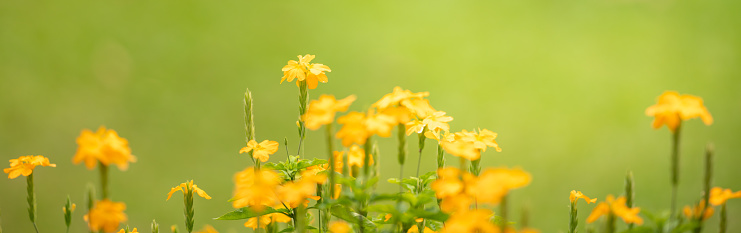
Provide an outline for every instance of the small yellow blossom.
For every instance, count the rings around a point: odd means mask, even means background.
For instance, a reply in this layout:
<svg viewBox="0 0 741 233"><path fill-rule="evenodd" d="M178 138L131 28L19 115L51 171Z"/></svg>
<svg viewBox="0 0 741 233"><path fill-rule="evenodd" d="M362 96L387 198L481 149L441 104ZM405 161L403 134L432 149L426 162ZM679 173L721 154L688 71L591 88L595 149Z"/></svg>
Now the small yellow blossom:
<svg viewBox="0 0 741 233"><path fill-rule="evenodd" d="M288 182L278 187L277 194L281 202L287 205L291 208L295 208L302 204L307 204L308 202L307 198L315 200L319 200L319 196L314 196L316 193L317 185L322 184L326 181L327 177L325 174L314 174L305 171L301 174L301 178L299 180L292 182Z"/></svg>
<svg viewBox="0 0 741 233"><path fill-rule="evenodd" d="M646 115L655 117L652 126L655 130L666 124L669 129L674 133L682 120L687 120L699 117L706 125L710 125L713 123L713 119L706 107L704 106L702 98L690 95L679 95L679 93L675 91L667 91L658 97L657 104L649 107L646 110Z"/></svg>
<svg viewBox="0 0 741 233"><path fill-rule="evenodd" d="M453 141L443 141L441 144L443 149L448 153L455 156L464 158L471 161L476 160L480 158L480 151L475 148L473 143L468 142L461 140L455 140Z"/></svg>
<svg viewBox="0 0 741 233"><path fill-rule="evenodd" d="M279 147L279 143L275 141L265 140L258 144L255 140L250 140L246 146L240 150L240 154L243 153L247 153L253 150L253 157L260 160L262 162L267 162L270 155L278 151Z"/></svg>
<svg viewBox="0 0 741 233"><path fill-rule="evenodd" d="M331 72L331 69L327 66L322 64L314 63L308 63L316 57L313 55L307 54L304 56L298 55L299 61L292 60L288 61L288 64L282 68L284 75L281 79L281 83L284 81L292 82L294 79L298 79L297 84L298 86L300 81L306 81L308 89L315 89L319 82L325 83L329 81L328 80L325 72Z"/></svg>
<svg viewBox="0 0 741 233"><path fill-rule="evenodd" d="M479 209L467 211L453 215L445 222L445 228L440 232L445 233L498 233L500 232L499 228L490 221L491 217L495 214L491 210L485 209Z"/></svg>
<svg viewBox="0 0 741 233"><path fill-rule="evenodd" d="M342 112L346 111L352 102L356 99L356 95L351 95L343 99L337 100L331 95L321 95L318 100L312 100L309 104L306 114L302 116L307 128L313 130L317 130L323 125L331 124L335 119L336 112Z"/></svg>
<svg viewBox="0 0 741 233"><path fill-rule="evenodd" d="M376 113L370 109L365 119L366 132L370 135L376 134L382 137L391 137L391 132L393 128L396 124L394 117L380 113Z"/></svg>
<svg viewBox="0 0 741 233"><path fill-rule="evenodd" d="M122 212L126 209L126 205L122 202L113 202L108 199L104 199L96 202L90 212L84 216L84 220L88 222L88 227L93 231L115 232L119 226L121 222L127 221L127 215Z"/></svg>
<svg viewBox="0 0 741 233"><path fill-rule="evenodd" d="M420 231L418 229L417 225L413 225L407 232L408 233L420 233ZM423 233L437 233L437 231L434 231L428 227L425 227Z"/></svg>
<svg viewBox="0 0 741 233"><path fill-rule="evenodd" d="M366 129L365 125L365 121L366 115L362 113L353 111L344 116L338 118L337 121L338 123L343 125L341 129L336 133L336 138L341 139L343 146L349 146L353 144L353 143L362 145L365 144L367 138L370 136Z"/></svg>
<svg viewBox="0 0 741 233"><path fill-rule="evenodd" d="M81 134L77 139L78 149L73 159L73 163L77 164L84 161L85 165L88 169L93 169L96 165L99 162L107 166L111 164L115 164L122 170L127 170L130 162L135 162L136 158L132 154L127 140L118 136L117 132L101 126L95 133L87 129L83 130Z"/></svg>
<svg viewBox="0 0 741 233"><path fill-rule="evenodd" d="M364 150L364 149L357 145L352 145L349 150L348 153L348 166L352 167L353 166L360 167L364 166L364 163L366 154ZM374 161L372 155L369 159L369 165L374 165Z"/></svg>
<svg viewBox="0 0 741 233"><path fill-rule="evenodd" d="M168 200L169 200L173 194L177 191L181 191L185 194L188 190L192 190L194 192L198 195L206 199L211 199L211 197L203 190L194 185L192 180L189 181L181 184L170 189L172 190L168 193L167 201Z"/></svg>
<svg viewBox="0 0 741 233"><path fill-rule="evenodd" d="M463 193L460 193L447 197L441 200L440 207L441 211L448 213L457 213L463 211L469 211L470 207L474 202L474 198L469 195Z"/></svg>
<svg viewBox="0 0 741 233"><path fill-rule="evenodd" d="M692 219L696 219L702 216L702 220L706 220L706 219L711 217L714 213L714 208L709 206L706 208L705 200L701 200L699 204L691 207L692 206L685 206L683 210L683 213L687 218ZM704 213L703 211L704 208Z"/></svg>
<svg viewBox="0 0 741 233"><path fill-rule="evenodd" d="M76 208L76 204L72 203L71 207L70 208L70 212L74 212ZM63 208L63 212L66 213L67 211L67 209L65 205L64 207L61 208Z"/></svg>
<svg viewBox="0 0 741 233"><path fill-rule="evenodd" d="M128 232L129 233L138 233L137 227L136 229L135 227L132 231ZM127 233L127 232L126 231L125 229L121 229L118 233Z"/></svg>
<svg viewBox="0 0 741 233"><path fill-rule="evenodd" d="M458 168L452 167L439 168L437 172L439 178L431 184L431 189L435 190L437 198L440 199L456 195L464 190L464 183L460 180L460 176L461 172Z"/></svg>
<svg viewBox="0 0 741 233"><path fill-rule="evenodd" d="M350 225L345 222L341 221L334 221L330 223L329 228L329 232L332 233L349 233L351 232L351 228Z"/></svg>
<svg viewBox="0 0 741 233"><path fill-rule="evenodd" d="M741 191L734 192L733 193L731 189L723 189L720 187L715 187L710 190L710 192L709 203L714 206L722 205L725 204L728 199L739 198L741 198Z"/></svg>
<svg viewBox="0 0 741 233"><path fill-rule="evenodd" d="M498 152L502 151L498 144L495 140L499 134L493 132L486 129L481 130L481 128L478 133L474 132L470 132L463 130L455 134L456 139L472 143L474 144L474 148L485 152L487 147L493 147Z"/></svg>
<svg viewBox="0 0 741 233"><path fill-rule="evenodd" d="M590 199L590 198L583 194L582 193L581 191L572 190L570 194L570 200L572 203L576 202L579 198L584 199L588 204L591 203L595 203L597 200L597 198Z"/></svg>
<svg viewBox="0 0 741 233"><path fill-rule="evenodd" d="M466 192L470 195L476 198L476 200L482 203L497 204L501 201L501 198L508 194L509 190L520 188L526 186L530 183L532 178L530 174L520 168L515 168L511 169L505 168L497 168L493 169L486 169L475 179L469 182L466 187Z"/></svg>
<svg viewBox="0 0 741 233"><path fill-rule="evenodd" d="M281 181L277 173L271 170L265 169L257 170L251 167L235 174L235 190L232 204L234 208L250 207L252 209L256 211L261 211L265 209L265 207L274 205L278 200L275 194L275 191Z"/></svg>
<svg viewBox="0 0 741 233"><path fill-rule="evenodd" d="M214 227L210 225L206 225L199 231L195 233L220 233L214 228L212 228Z"/></svg>
<svg viewBox="0 0 741 233"><path fill-rule="evenodd" d="M588 217L586 221L589 223L596 221L600 216L609 214L610 213L622 218L624 222L629 224L634 223L640 225L643 223L643 219L638 216L640 209L639 207L630 208L626 206L626 197L620 197L616 199L613 195L608 195L605 202L601 202L596 206Z"/></svg>
<svg viewBox="0 0 741 233"><path fill-rule="evenodd" d="M28 176L32 174L35 167L40 166L56 167L56 164L51 164L48 158L40 155L36 156L27 156L21 156L17 159L9 159L10 167L2 170L8 174L8 179L13 179L21 175Z"/></svg>

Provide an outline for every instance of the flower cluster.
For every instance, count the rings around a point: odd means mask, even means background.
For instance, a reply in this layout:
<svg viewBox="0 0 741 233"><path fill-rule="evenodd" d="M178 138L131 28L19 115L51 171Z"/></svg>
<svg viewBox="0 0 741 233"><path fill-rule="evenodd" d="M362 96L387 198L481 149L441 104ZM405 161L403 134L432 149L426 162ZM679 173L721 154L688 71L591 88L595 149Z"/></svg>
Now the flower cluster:
<svg viewBox="0 0 741 233"><path fill-rule="evenodd" d="M127 139L119 137L116 131L101 126L95 133L87 129L83 130L81 134L77 139L78 148L76 153L73 158L73 162L76 164L83 162L88 169L93 169L98 162L106 166L113 164L117 165L119 169L124 170L128 169L129 162L135 162L136 158L131 154L131 150Z"/></svg>
<svg viewBox="0 0 741 233"><path fill-rule="evenodd" d="M28 176L32 174L35 167L38 166L43 166L56 167L56 164L50 164L49 159L43 156L39 155L40 156L22 156L17 159L13 159L9 160L10 164L10 168L3 169L4 172L8 174L8 179L13 179L21 175Z"/></svg>

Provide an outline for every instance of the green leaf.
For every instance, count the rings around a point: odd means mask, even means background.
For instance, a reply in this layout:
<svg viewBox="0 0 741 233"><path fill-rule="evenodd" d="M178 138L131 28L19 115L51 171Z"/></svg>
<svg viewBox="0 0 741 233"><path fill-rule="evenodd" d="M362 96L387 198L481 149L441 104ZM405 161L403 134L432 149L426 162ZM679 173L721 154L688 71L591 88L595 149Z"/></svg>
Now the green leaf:
<svg viewBox="0 0 741 233"><path fill-rule="evenodd" d="M344 220L350 223L358 223L359 219L364 223L362 224L364 228L369 229L376 229L376 224L372 222L372 221L349 208L342 205L334 205L331 209L331 213L336 217Z"/></svg>
<svg viewBox="0 0 741 233"><path fill-rule="evenodd" d="M266 209L260 212L255 211L247 207L244 207L231 212L225 214L215 219L216 220L236 220L247 219L267 214L274 213L284 213L288 210L284 209L274 209L270 207L266 207Z"/></svg>
<svg viewBox="0 0 741 233"><path fill-rule="evenodd" d="M449 217L449 215L438 210L432 209L423 210L415 209L411 209L407 211L413 215L414 215L418 218L423 218L437 221L441 222L445 222Z"/></svg>

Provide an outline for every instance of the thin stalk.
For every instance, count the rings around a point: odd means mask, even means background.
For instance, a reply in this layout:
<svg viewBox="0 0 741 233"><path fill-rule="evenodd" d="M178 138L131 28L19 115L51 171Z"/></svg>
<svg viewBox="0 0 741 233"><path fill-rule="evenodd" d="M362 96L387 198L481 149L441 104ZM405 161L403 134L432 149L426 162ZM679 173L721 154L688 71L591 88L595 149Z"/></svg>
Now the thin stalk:
<svg viewBox="0 0 741 233"><path fill-rule="evenodd" d="M420 170L421 166L422 154L424 148L425 142L424 129L423 132L419 134L418 133L419 147L419 155L416 173L416 177L420 177Z"/></svg>
<svg viewBox="0 0 741 233"><path fill-rule="evenodd" d="M368 137L364 145L364 149L365 157L364 155L363 174L363 179L367 180L371 177L369 177L371 165L370 167L370 159L372 155L370 154L371 146L371 139L372 138Z"/></svg>
<svg viewBox="0 0 741 233"><path fill-rule="evenodd" d="M726 233L727 227L727 212L726 203L723 203L721 209L720 220L719 233Z"/></svg>
<svg viewBox="0 0 741 233"><path fill-rule="evenodd" d="M568 233L576 233L576 229L578 224L578 217L577 215L578 213L576 205L576 200L570 202L570 214L569 229Z"/></svg>
<svg viewBox="0 0 741 233"><path fill-rule="evenodd" d="M500 209L501 223L500 228L503 233L507 224L508 214L508 195L504 195L501 200L500 205Z"/></svg>
<svg viewBox="0 0 741 233"><path fill-rule="evenodd" d="M33 173L32 173L27 176L27 195L28 211L30 220L32 223L36 232L37 233L39 232L36 222L37 216L37 211L36 196L34 190L34 186Z"/></svg>
<svg viewBox="0 0 741 233"><path fill-rule="evenodd" d="M616 216L611 212L610 212L607 217L607 223L606 221L607 227L607 233L614 233L616 229L616 223L615 225L616 220Z"/></svg>
<svg viewBox="0 0 741 233"><path fill-rule="evenodd" d="M331 123L327 125L326 124L325 130L326 128L326 134L328 153L329 173L328 171L329 177L329 187L330 193L329 191L329 196L333 196L335 191L335 187L334 187L336 183L335 178L335 172L334 149L334 143L332 135L333 135L332 125Z"/></svg>
<svg viewBox="0 0 741 233"><path fill-rule="evenodd" d="M708 143L706 146L705 156L705 160L703 190L703 200L705 204L702 210L702 215L698 216L696 220L698 224L694 231L696 233L701 233L704 223L703 216L708 207L709 209L710 207L709 201L710 195L709 195L712 182L713 165L712 161L713 153L714 149L712 144Z"/></svg>
<svg viewBox="0 0 741 233"><path fill-rule="evenodd" d="M403 185L404 170L404 166L407 150L406 134L405 129L405 124L397 124L397 137L399 145L398 146L398 153L397 160L399 164L400 168L399 175L399 197L397 200L397 208L401 208L402 201L401 200L401 196L404 192Z"/></svg>
<svg viewBox="0 0 741 233"><path fill-rule="evenodd" d="M633 203L635 198L634 189L634 184L633 175L631 171L628 171L628 172L625 179L625 188L626 202L626 206L629 208L633 208L634 204ZM628 224L628 229L633 229L634 225L635 224L632 223Z"/></svg>
<svg viewBox="0 0 741 233"><path fill-rule="evenodd" d="M190 187L188 187L186 185L186 189L184 195L184 203L185 209L184 207L185 223L187 232L191 233L194 225L194 218L193 197L193 189ZM258 219L258 225L259 223L259 217Z"/></svg>
<svg viewBox="0 0 741 233"><path fill-rule="evenodd" d="M438 141L437 150L437 168L439 169L444 167L445 165L444 151L443 149L440 141Z"/></svg>
<svg viewBox="0 0 741 233"><path fill-rule="evenodd" d="M99 164L100 179L102 192L102 199L106 199L109 197L108 178L108 173L109 167L101 162Z"/></svg>
<svg viewBox="0 0 741 233"><path fill-rule="evenodd" d="M303 116L305 115L309 97L307 85L306 81L299 81L299 128L298 126L299 134L299 142L296 156L297 155L301 155L301 151L303 147L303 142L305 139L306 128L303 120Z"/></svg>
<svg viewBox="0 0 741 233"><path fill-rule="evenodd" d="M677 191L679 179L679 148L680 140L681 124L681 120L672 136L672 140L673 144L672 143L671 166L671 172L672 176L671 182L672 186L671 205L671 218L676 218L676 207Z"/></svg>

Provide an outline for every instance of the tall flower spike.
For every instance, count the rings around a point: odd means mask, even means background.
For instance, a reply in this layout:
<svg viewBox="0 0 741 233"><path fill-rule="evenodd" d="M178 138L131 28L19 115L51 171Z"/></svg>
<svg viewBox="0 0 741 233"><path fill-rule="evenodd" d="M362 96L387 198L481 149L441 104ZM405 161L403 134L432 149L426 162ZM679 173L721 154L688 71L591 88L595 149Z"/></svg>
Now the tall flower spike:
<svg viewBox="0 0 741 233"><path fill-rule="evenodd" d="M184 208L186 227L188 232L192 232L194 224L194 218L193 197L193 193L195 193L202 197L206 199L212 199L206 192L201 189L197 187L197 185L193 184L193 180L181 184L171 189L168 195L167 201L171 198L172 194L178 191L184 192L183 193L185 208Z"/></svg>
<svg viewBox="0 0 741 233"><path fill-rule="evenodd" d="M657 129L664 125L666 125L673 133L678 128L682 120L687 120L699 117L706 125L710 125L713 123L713 119L706 107L704 106L702 98L691 95L679 95L679 93L675 91L667 91L658 97L657 104L649 107L646 110L646 115L655 117L651 127Z"/></svg>

